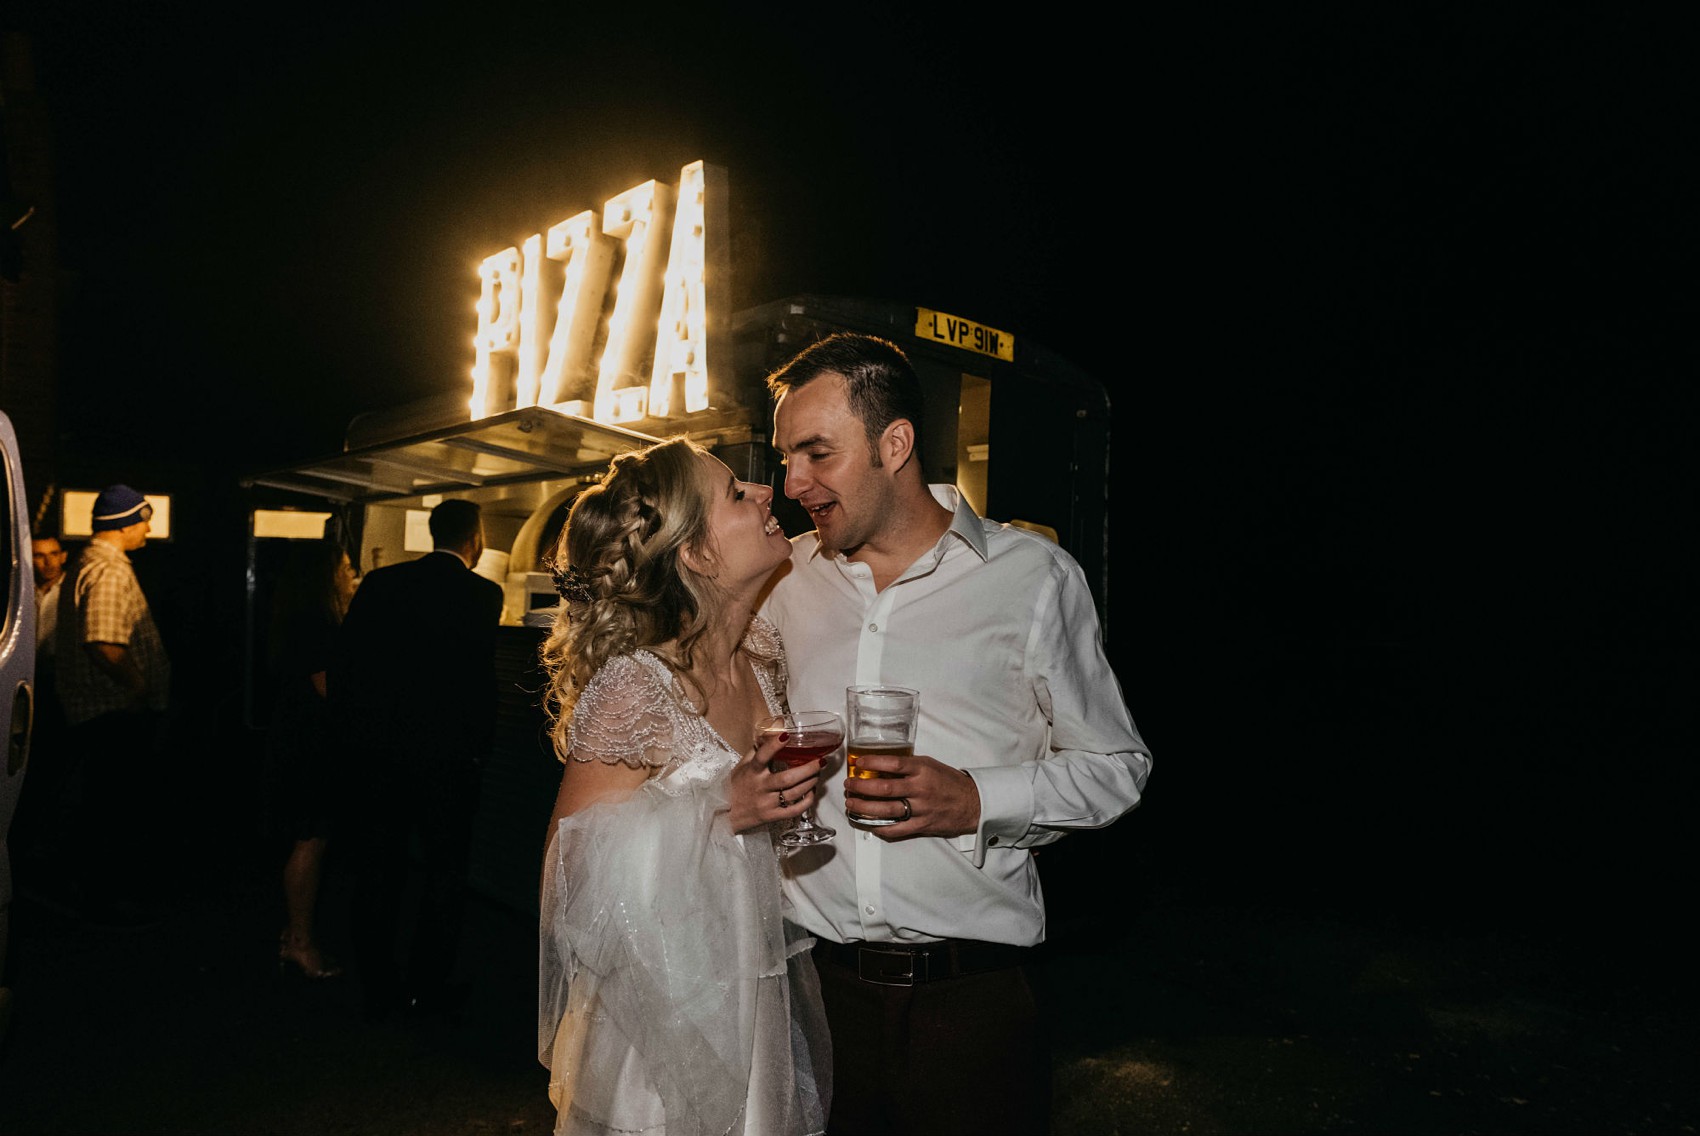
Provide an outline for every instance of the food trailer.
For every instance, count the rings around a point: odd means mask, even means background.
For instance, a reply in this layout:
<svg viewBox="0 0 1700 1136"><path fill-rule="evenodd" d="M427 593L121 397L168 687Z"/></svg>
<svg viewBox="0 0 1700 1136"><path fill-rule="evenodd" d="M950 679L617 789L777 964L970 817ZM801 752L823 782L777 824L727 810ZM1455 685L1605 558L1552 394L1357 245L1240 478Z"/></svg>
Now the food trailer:
<svg viewBox="0 0 1700 1136"><path fill-rule="evenodd" d="M794 295L734 313L727 311L730 273L725 172L699 161L683 168L676 183L647 182L487 258L479 268L477 316L469 383L465 391L356 417L338 453L245 477L251 504L248 586L249 726L263 725L258 687L268 578L284 541L333 534L345 541L360 573L429 551L428 511L446 497L467 498L482 505L488 549L476 569L502 585L505 599L497 655L503 691L496 749L487 764L472 866L475 887L525 910L535 904L539 846L560 774L543 732L537 651L558 599L547 571L549 555L577 493L597 482L615 455L681 434L714 452L743 479L775 486L773 511L790 536L811 528L805 513L783 496L783 469L769 444L771 409L764 378L805 346L839 330L889 338L908 354L923 383L927 406L922 463L929 481L955 483L980 514L1026 526L1059 542L1082 564L1108 634L1110 603L1106 492L1110 409L1103 385L1041 346L960 315L892 301L817 295Z"/></svg>

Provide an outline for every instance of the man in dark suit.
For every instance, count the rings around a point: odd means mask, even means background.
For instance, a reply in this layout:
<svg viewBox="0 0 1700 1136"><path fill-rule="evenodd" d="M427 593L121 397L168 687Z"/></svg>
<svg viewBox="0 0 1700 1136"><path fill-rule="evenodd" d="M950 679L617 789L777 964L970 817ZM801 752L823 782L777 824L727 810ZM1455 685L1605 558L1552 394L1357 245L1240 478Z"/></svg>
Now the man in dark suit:
<svg viewBox="0 0 1700 1136"><path fill-rule="evenodd" d="M495 641L503 600L501 587L471 571L484 548L480 506L468 500L446 500L433 509L429 523L435 550L419 558L374 570L360 583L345 617L327 680L327 698L348 750L354 798L349 827L358 876L352 924L357 964L369 1017L383 1017L395 1009L451 1013L455 999L451 982L464 915L467 871L481 764L494 734L497 697L494 668ZM398 954L401 910L414 840L422 858L423 886L404 969Z"/></svg>

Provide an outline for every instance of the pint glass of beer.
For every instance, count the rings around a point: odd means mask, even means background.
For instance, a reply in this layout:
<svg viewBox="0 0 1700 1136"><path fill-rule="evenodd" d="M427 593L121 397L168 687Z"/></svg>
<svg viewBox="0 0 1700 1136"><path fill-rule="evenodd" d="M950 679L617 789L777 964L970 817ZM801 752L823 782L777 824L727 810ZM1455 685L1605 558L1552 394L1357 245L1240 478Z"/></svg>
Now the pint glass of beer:
<svg viewBox="0 0 1700 1136"><path fill-rule="evenodd" d="M919 691L909 688L885 685L855 685L847 688L846 704L847 746L848 753L847 774L853 778L873 779L892 775L861 768L858 761L861 756L877 754L913 755L918 713ZM898 818L864 817L850 812L846 803L846 817L854 823L864 826L882 826L896 823Z"/></svg>

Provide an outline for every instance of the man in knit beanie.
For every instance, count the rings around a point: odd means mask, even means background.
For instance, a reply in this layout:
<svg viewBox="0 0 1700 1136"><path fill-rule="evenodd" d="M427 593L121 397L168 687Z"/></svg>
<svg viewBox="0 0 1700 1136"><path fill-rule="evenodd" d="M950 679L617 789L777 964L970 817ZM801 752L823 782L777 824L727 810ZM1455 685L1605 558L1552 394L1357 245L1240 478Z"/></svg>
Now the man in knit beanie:
<svg viewBox="0 0 1700 1136"><path fill-rule="evenodd" d="M128 555L146 545L153 508L140 492L117 483L99 493L92 510L91 535L61 591L56 650L60 699L68 729L67 744L82 768L85 819L91 827L83 846L90 858L83 875L91 916L130 924L143 918L148 905L148 884L138 868L148 862L139 852L152 817L137 816L147 778L155 776L153 746L169 695L170 666L163 643Z"/></svg>

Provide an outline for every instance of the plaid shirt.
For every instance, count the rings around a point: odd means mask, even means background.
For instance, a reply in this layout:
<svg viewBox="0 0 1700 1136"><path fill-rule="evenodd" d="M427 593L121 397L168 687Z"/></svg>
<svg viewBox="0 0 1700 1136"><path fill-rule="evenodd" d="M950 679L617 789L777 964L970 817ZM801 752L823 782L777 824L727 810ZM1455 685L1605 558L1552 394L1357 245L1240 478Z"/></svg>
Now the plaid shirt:
<svg viewBox="0 0 1700 1136"><path fill-rule="evenodd" d="M60 696L69 723L75 726L105 713L130 709L166 709L171 668L162 641L127 554L106 542L93 539L86 544L60 592L61 605L57 631L57 672ZM123 645L145 680L146 688L141 700L97 667L82 645L90 643Z"/></svg>

